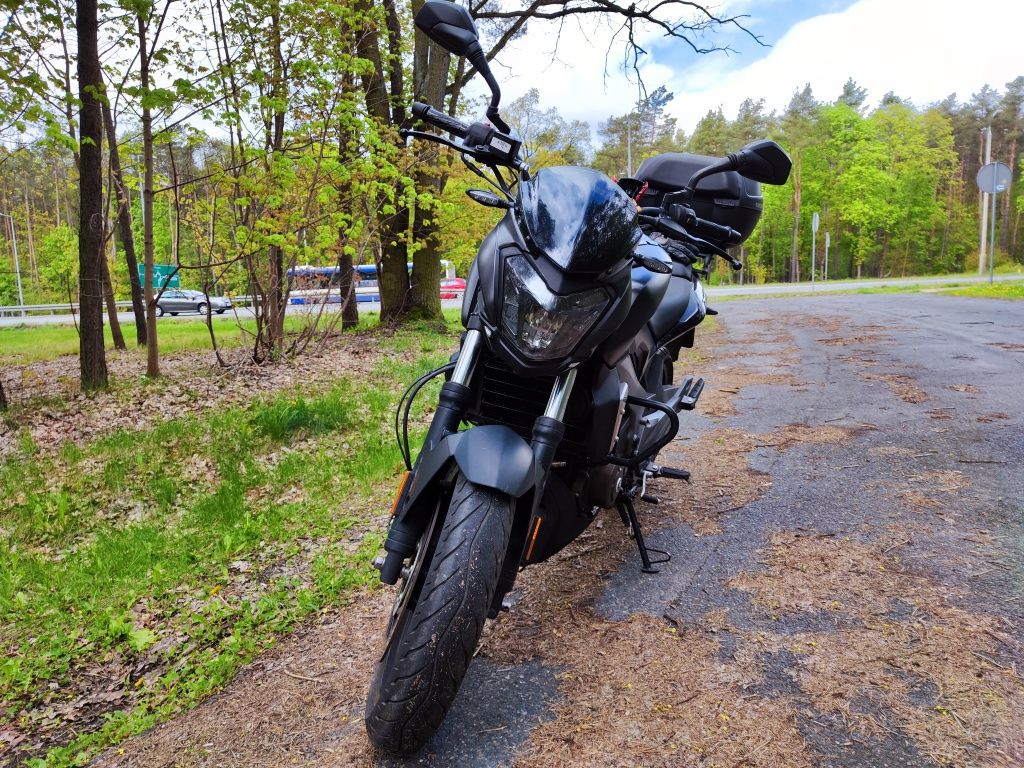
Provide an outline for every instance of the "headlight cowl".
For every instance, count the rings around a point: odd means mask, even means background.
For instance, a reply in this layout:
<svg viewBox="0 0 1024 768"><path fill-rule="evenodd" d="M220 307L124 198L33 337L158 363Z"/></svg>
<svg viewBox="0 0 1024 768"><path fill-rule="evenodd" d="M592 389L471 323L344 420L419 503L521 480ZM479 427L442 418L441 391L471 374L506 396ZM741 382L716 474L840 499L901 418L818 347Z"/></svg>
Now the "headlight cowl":
<svg viewBox="0 0 1024 768"><path fill-rule="evenodd" d="M599 288L562 296L555 294L549 289L528 259L522 256L512 256L506 259L504 267L504 301L502 317L502 332L515 348L528 358L550 360L569 355L602 315L609 302L607 293Z"/></svg>

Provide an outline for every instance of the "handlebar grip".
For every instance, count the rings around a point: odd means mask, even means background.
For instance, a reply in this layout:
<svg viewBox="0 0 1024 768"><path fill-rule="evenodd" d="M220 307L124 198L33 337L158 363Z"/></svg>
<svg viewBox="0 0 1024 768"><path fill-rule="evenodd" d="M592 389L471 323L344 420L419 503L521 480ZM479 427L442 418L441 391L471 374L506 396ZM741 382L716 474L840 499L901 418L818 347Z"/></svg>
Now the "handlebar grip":
<svg viewBox="0 0 1024 768"><path fill-rule="evenodd" d="M465 138L469 130L469 126L458 120L434 108L428 104L413 101L412 112L414 116L438 128L461 138Z"/></svg>
<svg viewBox="0 0 1024 768"><path fill-rule="evenodd" d="M742 235L733 228L706 220L697 218L694 222L694 229L717 240L722 240L728 242L734 242L742 239Z"/></svg>

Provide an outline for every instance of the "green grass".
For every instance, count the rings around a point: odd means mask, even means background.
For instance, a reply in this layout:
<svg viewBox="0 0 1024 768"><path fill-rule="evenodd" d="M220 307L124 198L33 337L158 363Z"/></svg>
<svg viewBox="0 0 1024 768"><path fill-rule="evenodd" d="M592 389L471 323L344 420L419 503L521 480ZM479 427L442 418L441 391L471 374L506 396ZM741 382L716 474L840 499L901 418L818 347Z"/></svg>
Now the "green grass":
<svg viewBox="0 0 1024 768"><path fill-rule="evenodd" d="M11 364L41 362L67 355L78 355L79 337L74 324L60 325L20 325L0 328L0 364ZM211 349L209 332L204 320L197 318L187 320L161 320L158 324L158 341L161 354L170 354ZM211 319L219 348L226 349L250 344L255 326L254 319L238 319L227 315ZM135 329L132 323L124 323L121 328L130 353L144 359L146 350L135 346ZM297 331L306 323L302 315L289 315L286 319L285 331ZM361 327L366 328L376 324L377 313L361 313ZM109 325L104 325L107 350L114 350Z"/></svg>
<svg viewBox="0 0 1024 768"><path fill-rule="evenodd" d="M943 289L942 293L959 296L1013 300L1024 300L1024 282L989 283L974 284L967 286L961 286L949 289Z"/></svg>
<svg viewBox="0 0 1024 768"><path fill-rule="evenodd" d="M102 722L28 764L54 766L80 765L103 749L199 701L228 682L238 668L311 613L345 601L351 589L373 583L370 561L380 547L380 533L367 524L367 513L386 509L401 459L391 432L391 416L399 393L415 376L446 361L455 342L452 332L433 325L372 336L384 351L369 375L353 380L342 375L329 386L259 395L246 406L182 416L141 431L117 431L84 445L67 444L57 453L42 451L23 433L16 453L0 464L0 608L0 720L31 730L18 714L39 705L58 704L95 684L85 674L113 657L123 659L124 697ZM422 415L437 387L417 400ZM264 581L255 576L262 571L275 574Z"/></svg>

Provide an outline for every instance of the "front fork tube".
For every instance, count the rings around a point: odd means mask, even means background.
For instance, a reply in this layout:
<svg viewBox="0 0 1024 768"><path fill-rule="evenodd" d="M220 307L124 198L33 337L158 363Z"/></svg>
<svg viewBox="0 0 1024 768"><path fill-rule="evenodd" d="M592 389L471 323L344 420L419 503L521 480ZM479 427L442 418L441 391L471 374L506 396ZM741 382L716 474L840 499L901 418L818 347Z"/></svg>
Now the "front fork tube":
<svg viewBox="0 0 1024 768"><path fill-rule="evenodd" d="M531 445L534 455L535 479L533 500L530 519L527 530L528 534L520 560L529 558L539 530L540 521L538 516L545 486L556 451L565 433L564 414L576 380L578 370L574 368L561 375L556 379L543 415L537 418L533 428Z"/></svg>
<svg viewBox="0 0 1024 768"><path fill-rule="evenodd" d="M466 334L451 379L442 385L438 404L419 455L437 445L446 435L456 432L472 402L472 392L468 385L476 365L483 342L483 333L478 330L469 330ZM399 498L384 546L386 554L381 570L380 580L387 585L396 583L400 575L404 560L415 552L418 541L428 520L403 518L400 514L404 500ZM415 467L399 493L405 494L411 486Z"/></svg>

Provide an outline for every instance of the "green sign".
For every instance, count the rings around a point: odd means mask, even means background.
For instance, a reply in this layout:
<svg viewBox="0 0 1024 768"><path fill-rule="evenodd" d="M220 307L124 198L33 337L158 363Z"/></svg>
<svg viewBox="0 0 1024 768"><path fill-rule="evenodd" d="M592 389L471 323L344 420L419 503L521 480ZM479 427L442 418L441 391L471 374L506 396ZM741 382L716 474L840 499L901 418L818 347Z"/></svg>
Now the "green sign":
<svg viewBox="0 0 1024 768"><path fill-rule="evenodd" d="M173 265L153 265L153 276L154 290L159 291L165 287L172 288L180 288L180 272L176 272L177 268ZM137 264L140 283L144 285L144 265Z"/></svg>

